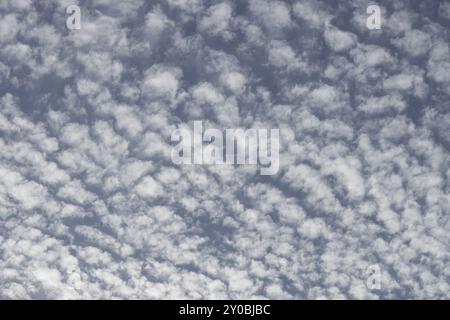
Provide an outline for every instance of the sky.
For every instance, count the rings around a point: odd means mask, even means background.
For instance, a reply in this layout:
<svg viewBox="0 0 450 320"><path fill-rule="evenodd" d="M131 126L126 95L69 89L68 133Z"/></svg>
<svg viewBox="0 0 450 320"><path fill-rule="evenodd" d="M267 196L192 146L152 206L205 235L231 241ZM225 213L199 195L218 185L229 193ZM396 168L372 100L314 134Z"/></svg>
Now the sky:
<svg viewBox="0 0 450 320"><path fill-rule="evenodd" d="M450 1L397 1L151 0L41 0L0 0L0 299L450 299ZM171 135L177 128L190 126L200 120L206 128L280 129L279 171L274 175L261 175L256 165L175 164L171 159ZM368 30L366 8L373 3L381 8L381 29ZM78 4L81 14L80 29L68 30L66 7ZM367 271L372 265L379 269L379 288L369 288Z"/></svg>

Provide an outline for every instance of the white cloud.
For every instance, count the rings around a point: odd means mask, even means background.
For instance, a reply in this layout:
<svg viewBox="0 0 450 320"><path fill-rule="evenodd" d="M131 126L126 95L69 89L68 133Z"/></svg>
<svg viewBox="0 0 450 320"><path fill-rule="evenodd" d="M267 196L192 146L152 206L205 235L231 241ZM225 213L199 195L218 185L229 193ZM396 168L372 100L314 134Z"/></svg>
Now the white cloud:
<svg viewBox="0 0 450 320"><path fill-rule="evenodd" d="M328 45L333 51L340 52L348 50L354 47L356 43L356 36L349 32L342 31L332 26L327 26L327 27L324 33L325 40Z"/></svg>
<svg viewBox="0 0 450 320"><path fill-rule="evenodd" d="M25 299L171 299L243 299L403 298L447 299L449 295L449 182L449 74L450 55L447 36L448 6L442 2L437 13L425 10L413 3L396 3L382 9L382 30L365 30L365 1L332 3L327 2L254 0L242 5L230 1L174 0L148 5L143 1L90 1L82 4L82 30L65 30L65 1L2 1L0 5L0 206L0 298ZM208 128L280 128L280 173L262 179L253 166L176 165L171 162L170 135L175 128L187 127L195 120L203 120ZM382 289L373 292L366 287L365 268L377 263L382 271Z"/></svg>

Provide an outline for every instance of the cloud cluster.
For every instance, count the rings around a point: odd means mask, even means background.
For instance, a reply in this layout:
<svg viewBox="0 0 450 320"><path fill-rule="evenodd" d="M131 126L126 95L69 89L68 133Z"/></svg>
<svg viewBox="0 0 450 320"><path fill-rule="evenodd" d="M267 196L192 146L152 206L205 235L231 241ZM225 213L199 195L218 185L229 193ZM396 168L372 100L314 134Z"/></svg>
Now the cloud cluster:
<svg viewBox="0 0 450 320"><path fill-rule="evenodd" d="M92 299L215 299L236 298L307 299L450 298L450 55L449 51L450 7L449 1L378 1L383 13L381 30L366 29L368 1L255 0L239 2L225 0L81 1L81 30L66 30L66 8L75 1L1 0L0 13L0 299L36 298ZM280 128L280 170L274 176L260 176L254 166L201 165L175 165L171 160L170 134L177 128L191 126L197 119L214 128ZM380 290L366 288L366 268L376 263L382 271Z"/></svg>

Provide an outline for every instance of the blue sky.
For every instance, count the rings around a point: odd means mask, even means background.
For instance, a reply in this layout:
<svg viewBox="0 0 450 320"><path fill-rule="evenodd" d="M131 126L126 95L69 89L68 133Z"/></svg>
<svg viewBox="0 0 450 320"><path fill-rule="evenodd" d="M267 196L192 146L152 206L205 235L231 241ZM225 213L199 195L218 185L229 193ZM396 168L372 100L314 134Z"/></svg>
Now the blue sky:
<svg viewBox="0 0 450 320"><path fill-rule="evenodd" d="M448 299L450 290L450 165L450 55L449 51L450 1L296 1L116 0L64 1L1 0L0 7L0 299L249 299L253 298L284 299ZM171 133L178 128L191 125L195 120L210 128L280 128L280 168L276 175L260 176L256 166L200 165L175 165L171 160ZM81 30L66 29L66 8L76 3L81 9ZM368 30L366 9L371 3L381 7L381 30ZM366 286L368 266L378 265L381 271L381 289L371 290Z"/></svg>

